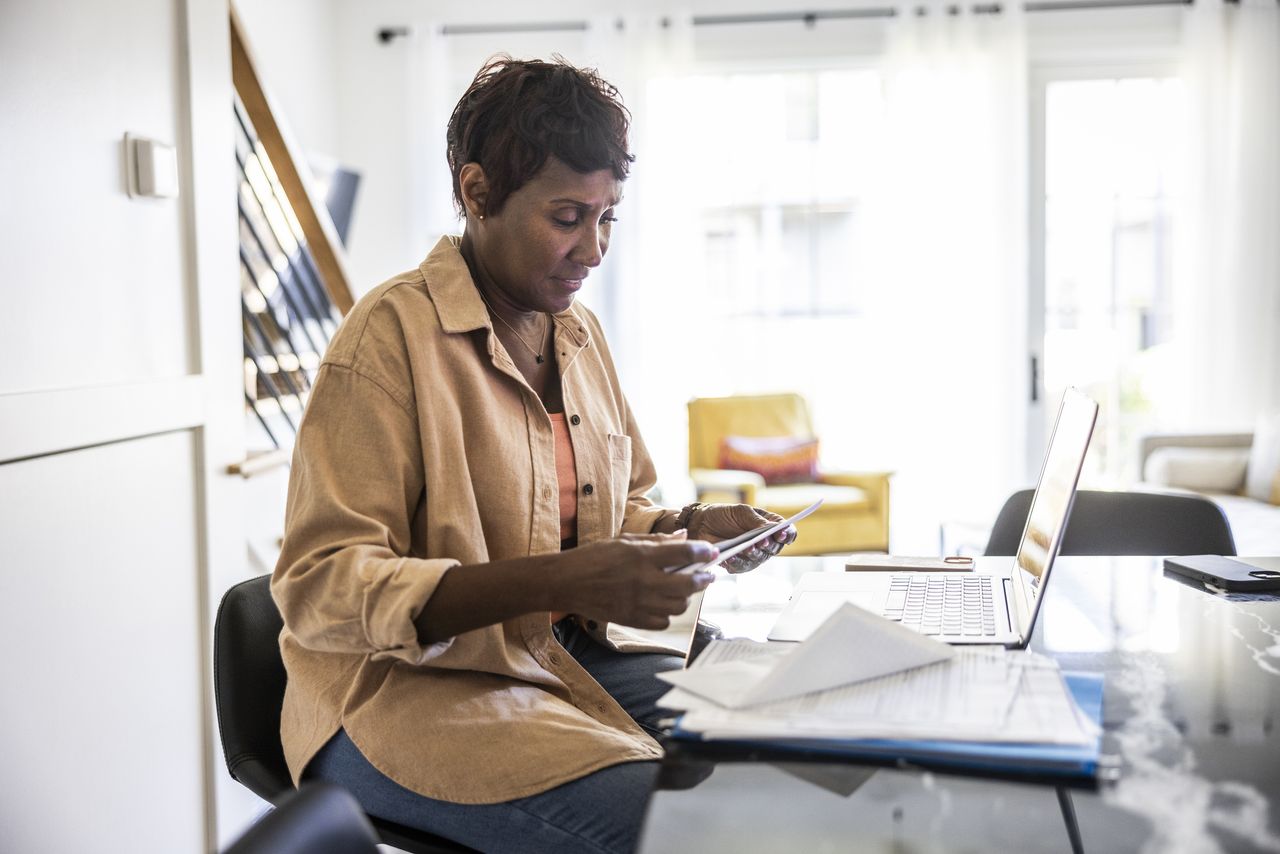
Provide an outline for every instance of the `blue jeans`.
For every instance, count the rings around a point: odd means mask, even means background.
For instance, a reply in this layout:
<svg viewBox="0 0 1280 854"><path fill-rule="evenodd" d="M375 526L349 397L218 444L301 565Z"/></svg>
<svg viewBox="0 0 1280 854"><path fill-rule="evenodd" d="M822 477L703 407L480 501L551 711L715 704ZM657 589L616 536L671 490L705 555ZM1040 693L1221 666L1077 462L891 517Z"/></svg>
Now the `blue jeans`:
<svg viewBox="0 0 1280 854"><path fill-rule="evenodd" d="M392 782L367 761L342 729L310 761L303 778L327 780L349 789L368 814L443 836L482 851L630 853L636 847L642 816L658 770L657 762L629 762L612 766L536 795L497 804L479 805L457 804L425 797ZM680 656L647 653L621 654L599 645L569 619L554 626L556 636L574 658L593 676L645 730L658 732L656 702L669 687L655 677L655 673L682 667Z"/></svg>

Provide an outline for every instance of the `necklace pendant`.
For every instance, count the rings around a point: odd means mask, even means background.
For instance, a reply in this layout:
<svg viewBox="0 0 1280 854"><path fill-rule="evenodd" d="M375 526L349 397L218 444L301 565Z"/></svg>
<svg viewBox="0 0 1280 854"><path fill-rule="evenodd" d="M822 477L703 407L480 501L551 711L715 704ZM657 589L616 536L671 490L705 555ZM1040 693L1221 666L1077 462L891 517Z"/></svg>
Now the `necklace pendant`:
<svg viewBox="0 0 1280 854"><path fill-rule="evenodd" d="M536 361L538 364L542 364L544 362L544 358L541 354L537 354L536 357Z"/></svg>

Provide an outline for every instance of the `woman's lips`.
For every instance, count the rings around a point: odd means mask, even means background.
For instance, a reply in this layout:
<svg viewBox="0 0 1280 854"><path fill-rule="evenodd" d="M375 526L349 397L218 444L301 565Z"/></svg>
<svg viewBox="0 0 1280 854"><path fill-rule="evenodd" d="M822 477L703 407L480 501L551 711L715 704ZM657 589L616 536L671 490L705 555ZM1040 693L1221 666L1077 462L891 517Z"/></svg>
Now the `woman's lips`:
<svg viewBox="0 0 1280 854"><path fill-rule="evenodd" d="M560 283L567 290L574 292L578 291L582 286L585 276L578 278L570 278L557 276L553 279Z"/></svg>

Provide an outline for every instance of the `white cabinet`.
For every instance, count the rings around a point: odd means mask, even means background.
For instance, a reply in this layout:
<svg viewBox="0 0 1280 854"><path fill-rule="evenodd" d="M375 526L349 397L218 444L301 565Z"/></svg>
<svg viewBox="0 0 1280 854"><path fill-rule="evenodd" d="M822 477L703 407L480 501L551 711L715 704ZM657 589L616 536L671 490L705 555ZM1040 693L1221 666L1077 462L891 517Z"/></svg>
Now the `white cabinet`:
<svg viewBox="0 0 1280 854"><path fill-rule="evenodd" d="M0 818L7 851L200 851L205 845L203 747L204 708L200 659L202 619L196 440L188 430L0 465L0 568L0 684L5 685L0 743L6 769L0 777Z"/></svg>

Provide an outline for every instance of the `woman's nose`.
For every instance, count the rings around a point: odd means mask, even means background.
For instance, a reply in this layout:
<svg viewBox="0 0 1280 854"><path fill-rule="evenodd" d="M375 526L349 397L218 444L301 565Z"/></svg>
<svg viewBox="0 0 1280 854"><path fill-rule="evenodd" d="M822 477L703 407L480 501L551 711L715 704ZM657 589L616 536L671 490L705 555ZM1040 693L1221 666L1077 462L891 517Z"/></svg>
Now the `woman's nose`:
<svg viewBox="0 0 1280 854"><path fill-rule="evenodd" d="M594 268L600 264L608 246L608 237L599 226L584 229L581 238L575 247L574 255L572 260L585 266Z"/></svg>

